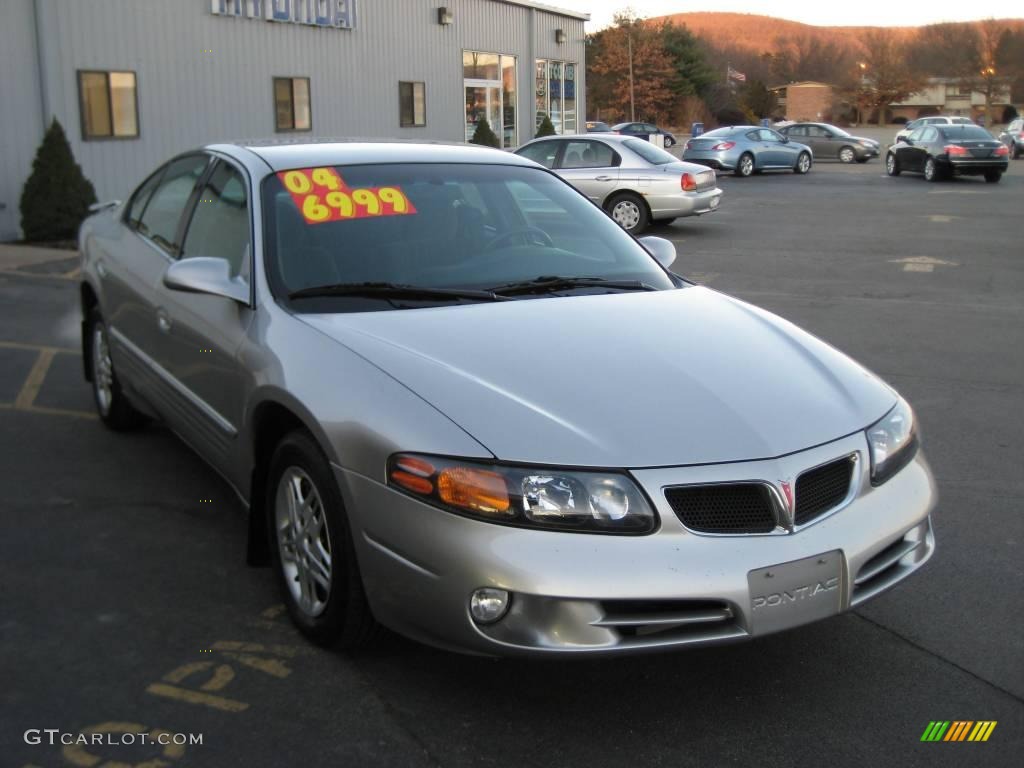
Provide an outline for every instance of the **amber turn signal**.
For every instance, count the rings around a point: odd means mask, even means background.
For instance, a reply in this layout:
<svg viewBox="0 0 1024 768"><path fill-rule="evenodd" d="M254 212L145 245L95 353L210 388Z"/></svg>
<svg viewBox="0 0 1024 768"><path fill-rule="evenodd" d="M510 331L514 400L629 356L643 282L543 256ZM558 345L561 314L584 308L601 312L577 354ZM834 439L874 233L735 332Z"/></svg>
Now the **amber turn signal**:
<svg viewBox="0 0 1024 768"><path fill-rule="evenodd" d="M513 516L506 482L503 476L494 472L468 467L453 467L442 470L437 480L438 494L442 501L453 506L489 515L498 514Z"/></svg>

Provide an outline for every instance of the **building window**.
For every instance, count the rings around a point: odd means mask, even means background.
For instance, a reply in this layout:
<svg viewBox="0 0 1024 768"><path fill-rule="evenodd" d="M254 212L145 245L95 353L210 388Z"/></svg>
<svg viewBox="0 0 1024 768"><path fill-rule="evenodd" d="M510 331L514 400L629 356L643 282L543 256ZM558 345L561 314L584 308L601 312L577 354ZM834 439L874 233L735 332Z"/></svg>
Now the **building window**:
<svg viewBox="0 0 1024 768"><path fill-rule="evenodd" d="M399 82L400 114L400 127L425 127L425 84L421 82L404 82Z"/></svg>
<svg viewBox="0 0 1024 768"><path fill-rule="evenodd" d="M471 139L481 119L486 119L493 132L499 137L502 147L507 148L517 146L517 94L516 57L475 51L463 51L463 60L465 104L465 132L466 142Z"/></svg>
<svg viewBox="0 0 1024 768"><path fill-rule="evenodd" d="M557 61L538 60L535 62L536 84L535 96L538 129L545 115L550 118L557 134L571 134L576 132L578 123L577 108L576 79L577 63Z"/></svg>
<svg viewBox="0 0 1024 768"><path fill-rule="evenodd" d="M275 110L275 128L276 132L299 131L311 131L310 79L305 77L285 78L273 78Z"/></svg>
<svg viewBox="0 0 1024 768"><path fill-rule="evenodd" d="M139 137L135 72L126 71L78 71L78 79L80 102L82 135L84 140Z"/></svg>

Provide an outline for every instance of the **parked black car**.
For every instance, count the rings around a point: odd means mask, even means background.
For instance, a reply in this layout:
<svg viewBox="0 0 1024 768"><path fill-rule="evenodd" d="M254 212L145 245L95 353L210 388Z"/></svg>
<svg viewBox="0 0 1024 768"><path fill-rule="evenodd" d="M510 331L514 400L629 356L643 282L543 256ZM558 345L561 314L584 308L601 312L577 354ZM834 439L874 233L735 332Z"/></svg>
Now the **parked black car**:
<svg viewBox="0 0 1024 768"><path fill-rule="evenodd" d="M924 125L890 147L886 156L886 171L891 176L898 176L902 171L921 172L927 181L935 181L957 175L983 175L987 183L997 183L1009 166L1009 150L1004 144L993 137L987 130L975 125Z"/></svg>
<svg viewBox="0 0 1024 768"><path fill-rule="evenodd" d="M659 128L653 124L640 122L627 122L612 126L612 131L619 134L634 136L645 140L649 140L649 136L655 134L665 136L664 140L665 146L672 146L677 143L674 135L669 132Z"/></svg>
<svg viewBox="0 0 1024 768"><path fill-rule="evenodd" d="M607 123L599 121L586 121L585 125L587 133L607 133L612 132L612 128Z"/></svg>
<svg viewBox="0 0 1024 768"><path fill-rule="evenodd" d="M796 141L811 147L815 159L838 159L843 163L865 162L874 157L878 157L880 153L880 142L867 138L854 136L842 129L831 124L800 122L776 129L782 134Z"/></svg>

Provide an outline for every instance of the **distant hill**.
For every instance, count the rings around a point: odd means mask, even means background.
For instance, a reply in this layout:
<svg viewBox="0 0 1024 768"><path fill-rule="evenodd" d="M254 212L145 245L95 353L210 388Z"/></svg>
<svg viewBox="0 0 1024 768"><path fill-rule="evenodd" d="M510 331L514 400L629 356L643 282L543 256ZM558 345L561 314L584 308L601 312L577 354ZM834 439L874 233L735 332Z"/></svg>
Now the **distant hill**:
<svg viewBox="0 0 1024 768"><path fill-rule="evenodd" d="M776 39L780 37L800 38L810 36L828 44L845 44L857 49L860 45L860 39L869 26L828 27L811 25L762 15L718 12L693 12L667 15L648 19L652 22L668 21L686 26L693 32L715 46L747 49L754 53L775 52ZM891 27L890 31L909 41L917 31L918 27ZM1007 19L1000 21L1013 30L1024 30L1024 19ZM966 27L975 22L959 22Z"/></svg>

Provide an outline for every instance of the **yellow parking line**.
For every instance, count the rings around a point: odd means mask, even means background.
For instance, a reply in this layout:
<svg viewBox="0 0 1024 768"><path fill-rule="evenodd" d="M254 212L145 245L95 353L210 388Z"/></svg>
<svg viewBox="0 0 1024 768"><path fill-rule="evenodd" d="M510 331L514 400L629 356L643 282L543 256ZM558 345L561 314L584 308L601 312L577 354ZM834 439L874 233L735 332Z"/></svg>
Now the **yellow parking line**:
<svg viewBox="0 0 1024 768"><path fill-rule="evenodd" d="M14 403L15 409L27 409L31 407L45 379L46 374L56 353L50 349L42 349L39 354L25 382Z"/></svg>
<svg viewBox="0 0 1024 768"><path fill-rule="evenodd" d="M80 349L63 347L55 347L46 345L30 344L20 342L0 340L0 348L17 349L36 351L51 350L58 353L77 354L81 353Z"/></svg>

